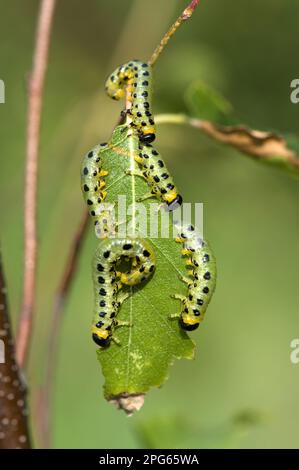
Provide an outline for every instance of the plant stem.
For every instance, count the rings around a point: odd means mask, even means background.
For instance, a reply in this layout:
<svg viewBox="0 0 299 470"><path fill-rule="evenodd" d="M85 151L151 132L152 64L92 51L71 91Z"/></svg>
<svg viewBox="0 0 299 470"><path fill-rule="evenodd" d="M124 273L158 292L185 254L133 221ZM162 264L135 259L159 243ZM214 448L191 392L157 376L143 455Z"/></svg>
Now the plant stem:
<svg viewBox="0 0 299 470"><path fill-rule="evenodd" d="M175 22L170 28L164 36L152 55L148 62L152 66L155 64L161 54L171 38L182 24L190 18L199 4L200 0L192 0Z"/></svg>
<svg viewBox="0 0 299 470"><path fill-rule="evenodd" d="M44 83L48 59L48 55L52 23L55 5L56 0L42 0L40 7L33 60L33 66L28 85L27 137L26 152L25 184L24 205L24 261L23 294L22 304L18 328L17 341L17 360L21 367L25 366L27 362L32 331L36 292L37 237L37 190L38 168L38 157L40 134L40 126Z"/></svg>
<svg viewBox="0 0 299 470"><path fill-rule="evenodd" d="M31 448L29 432L26 398L26 388L23 382L15 357L15 351L11 328L10 314L9 315L6 285L2 266L1 253L0 255L0 385L0 449Z"/></svg>

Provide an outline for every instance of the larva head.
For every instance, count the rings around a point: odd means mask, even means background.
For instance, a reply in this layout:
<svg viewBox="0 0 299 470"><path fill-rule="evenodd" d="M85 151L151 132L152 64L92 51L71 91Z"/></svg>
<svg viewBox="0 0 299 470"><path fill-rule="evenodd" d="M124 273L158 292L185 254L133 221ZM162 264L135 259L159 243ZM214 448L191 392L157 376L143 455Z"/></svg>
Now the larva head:
<svg viewBox="0 0 299 470"><path fill-rule="evenodd" d="M106 330L104 329L100 329L95 326L93 326L92 329L92 338L95 343L99 346L102 347L106 347L110 344L111 338L111 331Z"/></svg>
<svg viewBox="0 0 299 470"><path fill-rule="evenodd" d="M142 133L139 136L139 140L143 143L147 144L152 143L155 139L155 128L151 126L149 126L142 129Z"/></svg>
<svg viewBox="0 0 299 470"><path fill-rule="evenodd" d="M178 193L174 190L170 190L164 197L165 202L166 200L167 206L169 211L172 211L182 205L183 200L181 195L177 194Z"/></svg>
<svg viewBox="0 0 299 470"><path fill-rule="evenodd" d="M183 329L187 331L192 331L198 328L199 324L199 320L187 314L188 315L184 314L180 317L180 325L182 328Z"/></svg>

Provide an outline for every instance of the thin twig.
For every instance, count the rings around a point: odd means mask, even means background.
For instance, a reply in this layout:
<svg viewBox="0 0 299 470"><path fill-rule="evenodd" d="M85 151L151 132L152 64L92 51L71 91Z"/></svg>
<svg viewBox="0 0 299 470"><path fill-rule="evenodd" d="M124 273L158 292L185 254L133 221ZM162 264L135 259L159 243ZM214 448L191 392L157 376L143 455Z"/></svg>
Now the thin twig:
<svg viewBox="0 0 299 470"><path fill-rule="evenodd" d="M35 304L36 288L37 239L37 188L38 166L38 157L43 90L48 59L49 44L56 0L42 0L40 7L36 37L35 49L33 59L33 66L28 85L27 137L26 152L25 186L24 205L24 263L23 296L17 336L17 360L21 367L26 364L29 350Z"/></svg>
<svg viewBox="0 0 299 470"><path fill-rule="evenodd" d="M36 420L42 447L46 448L50 448L50 413L53 396L53 390L55 371L57 364L58 347L62 322L62 314L65 303L68 297L75 274L77 270L77 266L83 242L87 232L89 217L88 211L84 210L72 243L63 274L56 294L53 312L51 316L51 323L49 327L49 341L47 349L47 354L45 366L45 379L43 387L40 391L35 412L35 416Z"/></svg>
<svg viewBox="0 0 299 470"><path fill-rule="evenodd" d="M181 25L190 18L199 4L200 0L192 0L188 6L186 7L182 13L164 36L160 43L155 50L148 62L151 66L153 66L166 46L170 39Z"/></svg>
<svg viewBox="0 0 299 470"><path fill-rule="evenodd" d="M218 142L229 146L257 160L277 165L298 174L299 170L299 156L296 151L289 147L287 142L284 138L277 134L272 132L268 132L251 129L243 125L233 126L227 126L219 125L210 121L193 118L183 114L162 114L155 117L156 124L169 124L188 125L198 130L212 139Z"/></svg>
<svg viewBox="0 0 299 470"><path fill-rule="evenodd" d="M15 357L15 351L7 300L6 287L1 258L0 253L0 449L27 448L31 448L28 426L28 418L26 400L26 388L23 382Z"/></svg>

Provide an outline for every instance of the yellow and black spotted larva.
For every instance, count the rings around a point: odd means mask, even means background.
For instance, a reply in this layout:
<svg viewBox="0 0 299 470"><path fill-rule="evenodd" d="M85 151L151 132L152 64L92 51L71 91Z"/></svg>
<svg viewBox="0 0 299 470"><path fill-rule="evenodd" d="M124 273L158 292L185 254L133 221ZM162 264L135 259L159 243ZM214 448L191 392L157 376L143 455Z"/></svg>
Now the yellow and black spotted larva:
<svg viewBox="0 0 299 470"><path fill-rule="evenodd" d="M182 254L187 257L186 262L187 266L191 268L190 274L190 278L184 276L182 279L188 286L188 294L186 297L177 294L173 296L182 302L182 309L180 313L171 315L171 318L179 318L181 327L185 330L190 331L195 330L204 319L204 315L215 289L216 281L216 264L214 256L207 242L202 239L196 232L192 225L180 225L175 223L178 234L176 241L183 244Z"/></svg>
<svg viewBox="0 0 299 470"><path fill-rule="evenodd" d="M152 93L152 69L150 65L141 61L134 60L117 68L110 76L106 82L106 90L109 96L117 100L124 97L126 91L127 101L131 107L127 110L128 124L132 129L138 135L140 143L139 147L140 153L134 157L136 161L141 167L141 171L136 171L132 174L145 178L150 187L151 192L145 195L142 199L144 199L155 196L161 201L166 203L169 210L174 210L177 206L182 204L182 198L177 189L160 155L151 145L155 138L156 133L154 120L151 109Z"/></svg>
<svg viewBox="0 0 299 470"><path fill-rule="evenodd" d="M106 185L105 178L108 174L108 172L102 169L102 154L110 148L106 142L95 147L84 156L81 168L81 187L84 199L88 207L89 213L94 222L96 236L99 238L104 238L109 236L114 230L114 222L111 215L112 205L104 204L107 193L104 189Z"/></svg>
<svg viewBox="0 0 299 470"><path fill-rule="evenodd" d="M106 90L108 95L112 98L116 100L126 97L127 102L132 105L127 111L131 121L130 125L137 131L140 141L150 143L154 141L156 133L154 119L151 112L152 90L152 71L150 65L141 61L135 60L120 66L109 76L106 82Z"/></svg>
<svg viewBox="0 0 299 470"><path fill-rule="evenodd" d="M123 285L133 286L142 282L148 279L155 269L155 255L153 250L149 243L144 240L127 238L123 239L105 240L98 248L95 253L93 275L95 300L94 317L92 328L92 337L96 344L102 347L107 347L110 343L111 339L118 342L113 335L113 331L114 327L125 325L130 326L130 323L117 321L116 318L119 308L122 303L129 295L121 292L120 291ZM122 257L132 259L132 268L129 273L117 272L117 264Z"/></svg>

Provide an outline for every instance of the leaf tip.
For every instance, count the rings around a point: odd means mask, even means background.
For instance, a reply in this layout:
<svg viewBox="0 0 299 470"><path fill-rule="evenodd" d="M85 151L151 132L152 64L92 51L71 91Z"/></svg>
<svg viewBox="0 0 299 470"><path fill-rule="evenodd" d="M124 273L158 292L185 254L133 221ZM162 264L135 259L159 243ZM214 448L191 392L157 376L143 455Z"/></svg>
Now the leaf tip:
<svg viewBox="0 0 299 470"><path fill-rule="evenodd" d="M142 393L138 394L133 394L123 393L118 395L109 397L108 402L115 405L117 409L123 410L129 416L133 416L134 412L139 411L142 407L144 403L145 398L145 394Z"/></svg>

